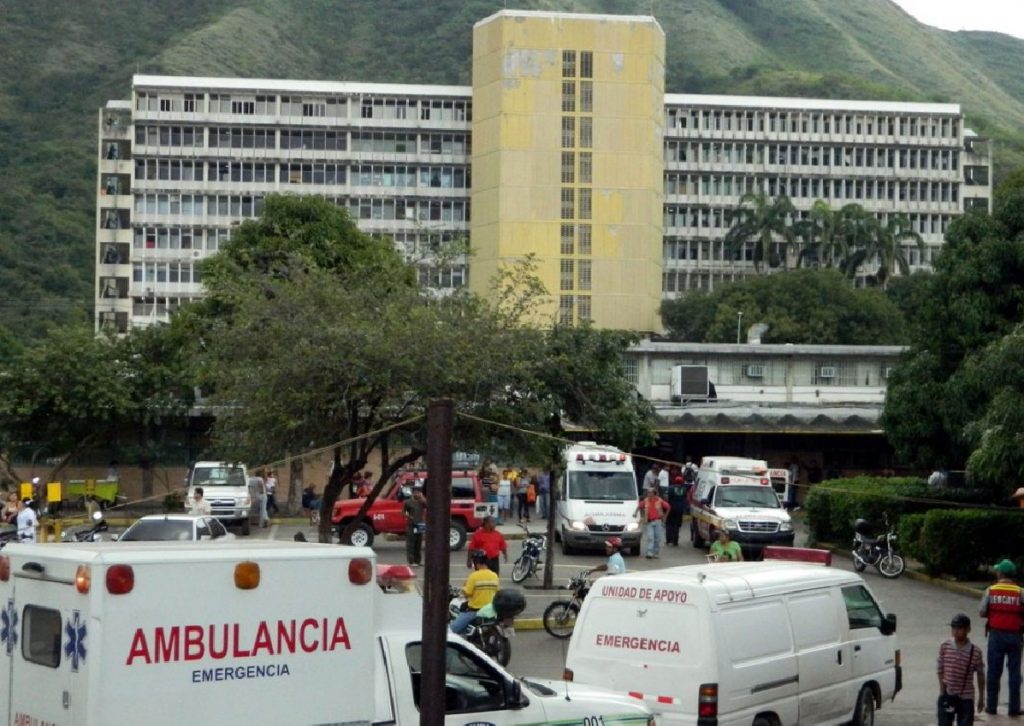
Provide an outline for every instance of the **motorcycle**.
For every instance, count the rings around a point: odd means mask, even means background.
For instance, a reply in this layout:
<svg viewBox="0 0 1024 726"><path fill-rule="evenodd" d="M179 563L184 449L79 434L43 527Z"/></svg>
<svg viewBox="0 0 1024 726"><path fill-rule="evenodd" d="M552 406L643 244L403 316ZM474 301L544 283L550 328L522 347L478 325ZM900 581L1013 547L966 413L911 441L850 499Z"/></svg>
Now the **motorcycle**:
<svg viewBox="0 0 1024 726"><path fill-rule="evenodd" d="M537 569L546 551L547 543L546 535L538 533L531 533L526 525L520 525L527 535L522 544L522 551L512 567L511 577L514 583L521 583L530 576L536 576Z"/></svg>
<svg viewBox="0 0 1024 726"><path fill-rule="evenodd" d="M475 617L461 637L472 643L502 666L507 666L511 657L511 638L515 635L514 618L525 609L525 598L516 590L499 590L492 601L493 615L487 614ZM465 611L466 601L460 589L449 586L449 623Z"/></svg>
<svg viewBox="0 0 1024 726"><path fill-rule="evenodd" d="M102 532L108 531L108 526L101 511L97 511L92 514L93 525L84 529L72 530L62 530L60 539L64 542L97 542L102 540Z"/></svg>
<svg viewBox="0 0 1024 726"><path fill-rule="evenodd" d="M865 570L867 566L874 566L883 577L893 579L899 577L905 569L905 560L897 551L897 540L898 536L886 517L885 522L887 531L885 535L880 537L873 537L871 523L864 519L857 519L855 523L855 534L852 550L855 571L861 572Z"/></svg>
<svg viewBox="0 0 1024 726"><path fill-rule="evenodd" d="M569 638L573 631L576 619L583 601L591 588L590 575L590 570L582 570L570 579L566 587L573 592L569 600L556 600L550 603L543 613L542 620L544 628L551 636L561 639Z"/></svg>

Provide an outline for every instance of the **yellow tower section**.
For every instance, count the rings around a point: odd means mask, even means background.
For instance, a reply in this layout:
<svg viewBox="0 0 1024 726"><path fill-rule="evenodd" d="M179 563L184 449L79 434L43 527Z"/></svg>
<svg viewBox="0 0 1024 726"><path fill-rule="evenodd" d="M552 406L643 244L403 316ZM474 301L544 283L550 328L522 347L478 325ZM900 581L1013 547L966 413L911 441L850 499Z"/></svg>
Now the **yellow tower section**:
<svg viewBox="0 0 1024 726"><path fill-rule="evenodd" d="M538 273L552 299L539 324L592 322L596 327L645 331L661 331L658 309L661 300L665 35L654 17L595 15L505 10L475 24L473 42L472 203L470 289L491 297L499 270L532 253L539 264Z"/></svg>

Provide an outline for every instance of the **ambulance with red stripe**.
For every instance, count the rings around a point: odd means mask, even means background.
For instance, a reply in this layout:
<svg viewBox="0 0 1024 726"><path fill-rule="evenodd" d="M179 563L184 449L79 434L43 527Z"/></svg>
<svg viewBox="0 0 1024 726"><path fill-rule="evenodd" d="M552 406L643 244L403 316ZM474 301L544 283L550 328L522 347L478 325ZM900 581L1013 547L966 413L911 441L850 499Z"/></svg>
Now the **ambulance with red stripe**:
<svg viewBox="0 0 1024 726"><path fill-rule="evenodd" d="M578 616L567 653L565 678L575 683L597 684L627 693L651 706L659 723L680 726L786 726L797 724L873 723L874 714L901 689L901 670L894 615L886 615L859 575L814 564L768 561L695 565L603 577L593 584ZM793 548L776 548L790 559L801 551ZM811 551L828 558L828 552Z"/></svg>
<svg viewBox="0 0 1024 726"><path fill-rule="evenodd" d="M422 601L417 593L385 594L385 585L416 576L407 566L378 568L370 548L280 542L238 541L221 545L174 543L11 544L0 553L0 722L17 726L235 724L410 724L419 723ZM445 724L615 723L653 726L649 709L631 697L581 685L566 692L564 683L516 679L463 639L451 635L446 654Z"/></svg>

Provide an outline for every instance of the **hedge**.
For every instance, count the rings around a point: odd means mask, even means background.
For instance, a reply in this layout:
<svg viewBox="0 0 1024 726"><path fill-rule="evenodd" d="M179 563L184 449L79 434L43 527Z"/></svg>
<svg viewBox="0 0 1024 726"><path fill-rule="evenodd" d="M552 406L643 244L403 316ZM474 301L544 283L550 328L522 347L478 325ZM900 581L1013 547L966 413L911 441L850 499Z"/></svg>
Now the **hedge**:
<svg viewBox="0 0 1024 726"><path fill-rule="evenodd" d="M853 541L853 522L858 518L869 519L875 526L876 534L882 534L886 514L898 533L900 548L906 555L924 564L930 574L946 573L964 579L977 579L980 570L1004 558L1016 559L1019 569L1024 563L1024 510L965 509L964 505L991 505L991 492L975 489L934 489L918 478L891 478L858 477L824 482L811 489L805 502L811 543L828 542L846 547ZM936 502L949 502L950 509Z"/></svg>

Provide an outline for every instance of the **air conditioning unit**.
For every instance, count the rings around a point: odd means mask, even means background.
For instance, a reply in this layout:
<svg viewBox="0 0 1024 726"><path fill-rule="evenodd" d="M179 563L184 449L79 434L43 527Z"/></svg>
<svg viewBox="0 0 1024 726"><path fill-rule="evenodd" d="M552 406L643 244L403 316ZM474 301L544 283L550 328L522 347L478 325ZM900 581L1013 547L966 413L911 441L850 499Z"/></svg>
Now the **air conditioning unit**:
<svg viewBox="0 0 1024 726"><path fill-rule="evenodd" d="M835 378L837 372L836 367L832 366L823 366L819 368L818 377L822 379L830 379Z"/></svg>
<svg viewBox="0 0 1024 726"><path fill-rule="evenodd" d="M764 365L758 364L752 364L744 366L744 373L749 378L764 378Z"/></svg>
<svg viewBox="0 0 1024 726"><path fill-rule="evenodd" d="M671 368L670 391L671 400L676 404L686 400L707 400L710 395L710 389L708 371L708 367L700 365L676 365Z"/></svg>

